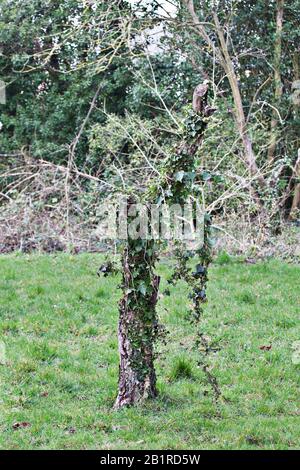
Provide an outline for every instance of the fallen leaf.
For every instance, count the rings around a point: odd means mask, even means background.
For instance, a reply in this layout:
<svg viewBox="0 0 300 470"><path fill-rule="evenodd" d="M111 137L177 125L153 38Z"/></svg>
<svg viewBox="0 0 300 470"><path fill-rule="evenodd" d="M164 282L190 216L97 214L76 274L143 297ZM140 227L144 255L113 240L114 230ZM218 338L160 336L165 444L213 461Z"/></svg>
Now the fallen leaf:
<svg viewBox="0 0 300 470"><path fill-rule="evenodd" d="M75 434L76 432L76 428L72 427L68 427L70 428L66 428L65 431L71 434Z"/></svg>
<svg viewBox="0 0 300 470"><path fill-rule="evenodd" d="M272 347L272 345L263 345L258 349L262 350L267 351L271 349Z"/></svg>
<svg viewBox="0 0 300 470"><path fill-rule="evenodd" d="M23 428L29 427L32 425L28 422L24 421L25 422L17 422L12 425L13 429L16 430Z"/></svg>
<svg viewBox="0 0 300 470"><path fill-rule="evenodd" d="M112 428L113 431L125 430L129 429L129 427L125 425L113 425Z"/></svg>

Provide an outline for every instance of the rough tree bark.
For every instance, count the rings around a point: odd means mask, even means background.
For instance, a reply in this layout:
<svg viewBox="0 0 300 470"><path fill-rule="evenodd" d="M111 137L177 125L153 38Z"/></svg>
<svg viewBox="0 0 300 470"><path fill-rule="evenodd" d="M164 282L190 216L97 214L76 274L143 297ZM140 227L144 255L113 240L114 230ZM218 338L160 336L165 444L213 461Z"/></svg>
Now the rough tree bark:
<svg viewBox="0 0 300 470"><path fill-rule="evenodd" d="M156 312L156 306L160 279L153 271L156 259L156 252L153 240L128 239L122 255L122 263L123 275L122 286L123 296L119 305L119 316L118 337L120 358L118 395L114 405L115 409L136 404L150 398L157 397L156 376L154 366L154 342L157 336L159 328Z"/></svg>
<svg viewBox="0 0 300 470"><path fill-rule="evenodd" d="M282 93L281 70L281 60L282 38L283 21L284 5L284 0L277 0L276 5L276 31L274 47L274 77L275 87L274 104L276 108L278 107ZM277 130L279 119L277 109L273 109L271 124L271 135L270 144L268 150L268 159L271 164L274 160L277 140Z"/></svg>

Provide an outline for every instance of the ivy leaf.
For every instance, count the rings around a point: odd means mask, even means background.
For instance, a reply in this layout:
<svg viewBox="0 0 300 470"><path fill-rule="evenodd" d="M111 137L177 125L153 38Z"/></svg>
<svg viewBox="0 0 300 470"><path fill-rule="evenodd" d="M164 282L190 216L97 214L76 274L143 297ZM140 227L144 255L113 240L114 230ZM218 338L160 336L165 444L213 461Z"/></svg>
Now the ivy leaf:
<svg viewBox="0 0 300 470"><path fill-rule="evenodd" d="M138 291L143 295L145 296L147 291L147 288L145 284L144 283L140 283L138 287Z"/></svg>
<svg viewBox="0 0 300 470"><path fill-rule="evenodd" d="M211 174L209 172L205 171L203 171L201 175L203 181L209 181L207 180L211 179Z"/></svg>
<svg viewBox="0 0 300 470"><path fill-rule="evenodd" d="M164 198L163 195L160 195L157 200L156 203L159 207L160 206Z"/></svg>
<svg viewBox="0 0 300 470"><path fill-rule="evenodd" d="M186 172L185 176L189 181L193 181L195 179L196 175L197 174L193 171L189 171L191 172Z"/></svg>
<svg viewBox="0 0 300 470"><path fill-rule="evenodd" d="M205 274L206 270L206 268L200 264L197 264L196 267L196 273L199 274Z"/></svg>
<svg viewBox="0 0 300 470"><path fill-rule="evenodd" d="M183 171L178 171L175 175L175 181L183 182L182 181L184 177L185 173L184 171Z"/></svg>
<svg viewBox="0 0 300 470"><path fill-rule="evenodd" d="M208 240L208 244L210 247L214 247L216 243L216 240L213 238L209 238Z"/></svg>

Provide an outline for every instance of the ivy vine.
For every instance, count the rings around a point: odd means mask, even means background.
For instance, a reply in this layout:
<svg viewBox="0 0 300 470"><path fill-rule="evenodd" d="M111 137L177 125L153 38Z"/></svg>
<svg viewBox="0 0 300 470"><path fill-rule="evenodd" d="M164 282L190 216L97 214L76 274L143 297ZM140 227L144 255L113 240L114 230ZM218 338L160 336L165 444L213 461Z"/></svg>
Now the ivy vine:
<svg viewBox="0 0 300 470"><path fill-rule="evenodd" d="M122 257L122 297L120 301L119 344L121 359L119 381L119 391L116 407L134 403L147 396L156 396L156 380L153 363L154 356L153 347L158 337L165 337L165 330L159 323L156 311L160 278L154 273L161 249L161 243L154 240L132 239L128 238L123 246ZM164 204L179 204L183 206L191 195L199 199L199 185L213 176L205 171L198 172L197 154L213 108L206 106L203 111L195 112L190 108L184 123L181 140L164 162L159 178L150 185L142 198L148 208L152 203L160 207ZM191 320L197 327L197 349L204 352L199 361L217 398L221 393L217 381L208 368L207 358L210 348L199 326L204 304L207 300L206 289L208 278L208 267L211 261L211 218L209 214L204 214L203 243L198 249L190 250L182 243L177 243L175 251L177 266L169 282L174 283L179 279L185 280L189 287L192 304ZM105 276L113 267L107 263L99 269ZM138 201L131 195L128 199L128 207ZM194 267L190 267L193 261Z"/></svg>

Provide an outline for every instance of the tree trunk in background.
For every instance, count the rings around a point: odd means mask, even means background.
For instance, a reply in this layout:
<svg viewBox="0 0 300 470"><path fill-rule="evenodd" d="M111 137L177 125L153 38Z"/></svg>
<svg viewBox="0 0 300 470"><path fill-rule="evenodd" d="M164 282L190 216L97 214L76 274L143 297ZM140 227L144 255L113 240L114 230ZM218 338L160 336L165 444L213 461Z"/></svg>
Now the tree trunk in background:
<svg viewBox="0 0 300 470"><path fill-rule="evenodd" d="M227 43L225 39L224 34L216 13L213 14L215 28L220 46L218 48L206 32L197 15L194 8L194 4L193 0L183 0L189 12L194 24L200 35L214 52L225 72L229 82L231 89L235 106L235 119L238 132L243 145L245 164L254 180L257 181L261 189L266 188L266 182L257 165L256 158L253 150L252 141L247 128L243 104L237 78L231 58L228 49ZM262 206L262 201L256 193L255 198Z"/></svg>
<svg viewBox="0 0 300 470"><path fill-rule="evenodd" d="M293 95L292 99L294 110L294 115L295 117L299 116L300 104L300 71L299 56L297 52L293 55L294 80L292 87ZM297 209L300 209L300 183L297 183L294 189L294 194L291 208L289 217L292 221L297 215ZM292 178L300 179L300 139L298 136L297 140L296 145L298 149L298 157L293 173Z"/></svg>
<svg viewBox="0 0 300 470"><path fill-rule="evenodd" d="M293 199L289 218L293 220L295 218L297 218L297 213L300 208L300 183L297 183L294 189L294 195ZM300 149L298 149L298 157L293 174L293 178L298 179L300 179Z"/></svg>
<svg viewBox="0 0 300 470"><path fill-rule="evenodd" d="M274 97L275 99L274 107L278 108L282 94L281 69L281 61L282 39L283 20L284 4L284 0L277 0L276 5L276 31L274 49L274 65L273 63L274 71L275 93ZM279 119L278 112L274 108L271 123L271 135L270 144L268 150L268 159L271 164L274 159L275 155L277 136L277 130Z"/></svg>
<svg viewBox="0 0 300 470"><path fill-rule="evenodd" d="M261 174L256 162L256 158L253 150L251 138L247 129L245 114L240 91L238 81L228 49L224 34L216 14L214 14L214 20L223 58L223 67L230 84L233 96L235 107L235 115L237 127L243 145L246 162L248 168L251 176L256 178L261 188L265 188L265 180Z"/></svg>

